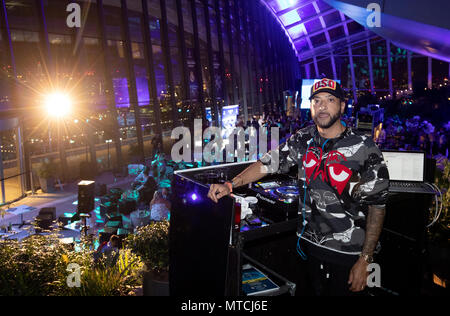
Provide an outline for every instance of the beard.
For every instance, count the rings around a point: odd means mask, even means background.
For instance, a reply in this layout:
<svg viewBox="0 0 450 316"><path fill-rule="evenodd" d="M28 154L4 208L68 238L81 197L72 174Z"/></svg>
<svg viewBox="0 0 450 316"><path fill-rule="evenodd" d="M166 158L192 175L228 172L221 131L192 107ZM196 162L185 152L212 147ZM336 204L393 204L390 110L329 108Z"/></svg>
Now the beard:
<svg viewBox="0 0 450 316"><path fill-rule="evenodd" d="M339 111L333 115L330 114L330 117L328 122L320 122L319 119L319 114L315 115L313 118L313 120L317 126L323 129L327 129L333 126L341 117L341 112Z"/></svg>

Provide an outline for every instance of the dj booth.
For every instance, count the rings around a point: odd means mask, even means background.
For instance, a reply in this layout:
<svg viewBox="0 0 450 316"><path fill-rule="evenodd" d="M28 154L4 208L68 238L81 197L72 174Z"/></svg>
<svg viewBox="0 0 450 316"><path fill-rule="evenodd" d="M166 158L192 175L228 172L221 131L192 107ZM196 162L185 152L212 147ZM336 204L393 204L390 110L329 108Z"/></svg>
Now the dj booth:
<svg viewBox="0 0 450 316"><path fill-rule="evenodd" d="M170 223L170 267L169 272L170 294L176 296L234 296L257 295L309 295L309 290L306 280L305 263L296 252L297 237L296 233L299 223L298 210L299 196L297 180L294 176L268 176L245 187L237 189L234 193L238 198L224 197L216 204L207 197L210 184L223 183L233 178L249 166L252 162L244 162L175 172L173 187L173 202ZM382 275L381 288L376 290L381 294L419 294L423 272L423 248L426 242L425 230L432 194L427 194L390 192L384 229L380 238L382 251L374 258L380 263ZM249 292L248 285L254 284L247 279L246 269L250 266L257 269L266 278L276 284L272 290ZM252 215L242 216L238 201L249 197L256 198L258 203L250 205ZM253 287L266 286L259 284Z"/></svg>

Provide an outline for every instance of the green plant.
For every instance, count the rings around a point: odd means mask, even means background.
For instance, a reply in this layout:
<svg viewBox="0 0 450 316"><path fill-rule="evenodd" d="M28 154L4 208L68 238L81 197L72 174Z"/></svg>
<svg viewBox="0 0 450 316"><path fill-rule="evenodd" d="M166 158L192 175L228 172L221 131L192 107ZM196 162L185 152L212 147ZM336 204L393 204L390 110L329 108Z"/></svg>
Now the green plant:
<svg viewBox="0 0 450 316"><path fill-rule="evenodd" d="M93 250L89 241L78 244L76 248L60 243L57 229L54 233L47 235L34 235L21 241L0 240L0 296L46 296L117 295L128 295L141 285L141 274L143 270L143 264L140 258L128 249L122 249L113 263L107 258L101 258L98 262L94 262ZM79 265L81 274L81 286L71 288L66 284L70 273L67 269L70 263L75 263Z"/></svg>
<svg viewBox="0 0 450 316"><path fill-rule="evenodd" d="M58 285L54 282L60 279L63 275L67 275L66 271L67 266L64 261L64 257L74 259L70 249L65 245L60 243L56 233L46 236L34 235L20 242L16 241L0 241L0 295L40 296L55 295L58 291Z"/></svg>
<svg viewBox="0 0 450 316"><path fill-rule="evenodd" d="M59 168L58 164L52 161L44 161L39 168L37 172L37 173L40 178L49 179L54 178L57 176Z"/></svg>
<svg viewBox="0 0 450 316"><path fill-rule="evenodd" d="M450 232L450 165L450 161L446 159L438 163L436 171L435 183L437 187L441 190L442 196L442 211L439 219L429 230L429 236L431 241L435 243L442 244L446 245L448 247L450 239L449 240ZM434 201L433 203L431 212L430 213L433 217L435 212L434 210L436 206ZM432 218L429 220L433 220Z"/></svg>
<svg viewBox="0 0 450 316"><path fill-rule="evenodd" d="M67 288L65 295L72 296L120 296L131 295L141 284L141 273L143 269L143 264L140 258L128 249L121 249L114 260L110 257L104 257L93 265L89 266L84 266L81 270L81 287Z"/></svg>
<svg viewBox="0 0 450 316"><path fill-rule="evenodd" d="M160 222L154 222L149 225L143 227L139 227L135 233L135 234L127 236L127 246L135 253L140 256L146 265L147 269L153 272L160 273L167 273L169 269L169 221L162 221Z"/></svg>

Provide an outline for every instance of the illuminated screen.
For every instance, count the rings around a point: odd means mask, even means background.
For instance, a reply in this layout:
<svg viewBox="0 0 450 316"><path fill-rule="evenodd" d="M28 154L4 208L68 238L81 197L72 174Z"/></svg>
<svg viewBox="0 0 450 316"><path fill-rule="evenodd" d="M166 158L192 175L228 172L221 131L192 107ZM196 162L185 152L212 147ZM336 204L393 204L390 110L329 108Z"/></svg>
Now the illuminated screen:
<svg viewBox="0 0 450 316"><path fill-rule="evenodd" d="M279 184L276 182L269 182L267 183L258 183L258 187L259 186L264 189L269 189L279 187Z"/></svg>
<svg viewBox="0 0 450 316"><path fill-rule="evenodd" d="M383 151L382 153L389 172L389 179L393 181L424 181L424 168L425 158L424 153L408 152L395 152Z"/></svg>
<svg viewBox="0 0 450 316"><path fill-rule="evenodd" d="M311 89L313 85L317 82L321 80L322 79L304 79L302 80L301 97L302 101L301 102L301 109L310 109L310 100L309 100L311 93ZM340 80L336 80L340 85Z"/></svg>
<svg viewBox="0 0 450 316"><path fill-rule="evenodd" d="M239 105L230 105L232 106L227 106L223 107L222 116L222 127L225 129L234 129L236 125L238 114L239 116Z"/></svg>
<svg viewBox="0 0 450 316"><path fill-rule="evenodd" d="M206 119L210 122L212 122L212 117L211 108L207 107L209 108L204 109L206 110Z"/></svg>

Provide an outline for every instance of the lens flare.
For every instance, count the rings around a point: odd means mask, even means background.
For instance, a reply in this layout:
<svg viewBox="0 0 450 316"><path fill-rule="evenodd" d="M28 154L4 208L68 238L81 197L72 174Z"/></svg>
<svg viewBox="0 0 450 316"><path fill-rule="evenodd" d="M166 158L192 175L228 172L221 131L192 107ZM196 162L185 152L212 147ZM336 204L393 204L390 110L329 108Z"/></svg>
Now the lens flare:
<svg viewBox="0 0 450 316"><path fill-rule="evenodd" d="M71 111L72 104L71 100L69 96L65 94L60 92L56 92L56 93L49 94L46 98L45 102L45 106L49 115L54 117L61 118L67 116Z"/></svg>

